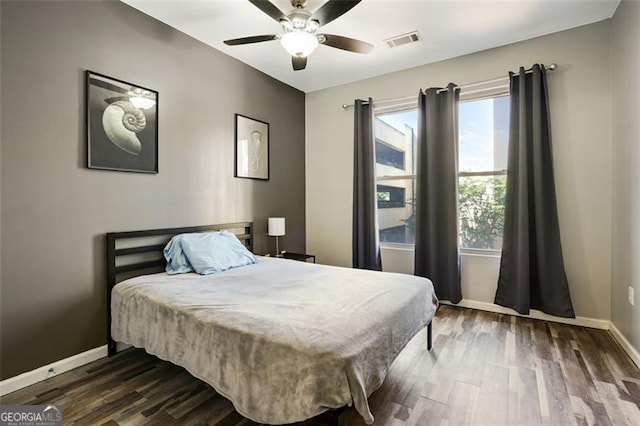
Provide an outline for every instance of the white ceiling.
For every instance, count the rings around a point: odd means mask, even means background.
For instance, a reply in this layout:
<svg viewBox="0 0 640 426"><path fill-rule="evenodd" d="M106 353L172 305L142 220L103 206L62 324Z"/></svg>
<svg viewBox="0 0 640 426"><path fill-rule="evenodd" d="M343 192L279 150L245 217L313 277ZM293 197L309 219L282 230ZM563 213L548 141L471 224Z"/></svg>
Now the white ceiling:
<svg viewBox="0 0 640 426"><path fill-rule="evenodd" d="M255 35L282 33L281 26L246 0L121 0L161 21L273 77L305 92L313 91L499 46L610 18L621 0L477 0L473 1L439 0L364 0L344 15L320 29L319 33L335 34L363 40L375 45L374 50L368 55L347 52L321 45L309 56L307 69L293 72L290 58L277 41L238 46L225 46L222 40ZM420 42L389 49L382 40L418 29L422 38ZM285 13L292 9L289 0L272 0ZM307 9L312 12L318 9L326 0L308 0Z"/></svg>

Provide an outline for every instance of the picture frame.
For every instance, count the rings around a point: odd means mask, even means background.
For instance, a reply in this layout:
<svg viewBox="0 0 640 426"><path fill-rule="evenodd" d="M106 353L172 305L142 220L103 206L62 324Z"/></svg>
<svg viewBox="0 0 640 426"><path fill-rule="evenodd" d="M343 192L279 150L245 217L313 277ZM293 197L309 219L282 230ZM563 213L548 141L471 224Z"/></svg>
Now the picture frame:
<svg viewBox="0 0 640 426"><path fill-rule="evenodd" d="M269 123L239 114L235 114L235 177L262 180L269 180L269 152L270 146Z"/></svg>
<svg viewBox="0 0 640 426"><path fill-rule="evenodd" d="M86 123L87 145L87 168L95 169L158 174L158 92L154 90L95 72L86 69Z"/></svg>

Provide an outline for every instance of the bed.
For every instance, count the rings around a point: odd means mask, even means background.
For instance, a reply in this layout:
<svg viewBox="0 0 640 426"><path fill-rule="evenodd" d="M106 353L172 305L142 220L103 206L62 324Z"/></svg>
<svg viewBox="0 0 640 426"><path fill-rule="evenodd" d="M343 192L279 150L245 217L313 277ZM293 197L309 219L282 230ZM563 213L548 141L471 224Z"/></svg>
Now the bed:
<svg viewBox="0 0 640 426"><path fill-rule="evenodd" d="M251 250L253 246L253 225L249 222L209 226L112 233L107 233L109 325L109 356L116 353L116 341L132 345L187 369L192 375L208 383L219 393L229 399L240 414L259 423L282 424L303 421L325 411L353 405L368 425L373 422L367 399L382 383L390 365L411 338L424 327L428 328L428 350L431 346L431 320L437 306L437 301L430 281L420 277L336 267L261 256L258 263L210 275L153 273L164 266L163 258L148 259L159 254L170 237L181 233L230 230Z"/></svg>

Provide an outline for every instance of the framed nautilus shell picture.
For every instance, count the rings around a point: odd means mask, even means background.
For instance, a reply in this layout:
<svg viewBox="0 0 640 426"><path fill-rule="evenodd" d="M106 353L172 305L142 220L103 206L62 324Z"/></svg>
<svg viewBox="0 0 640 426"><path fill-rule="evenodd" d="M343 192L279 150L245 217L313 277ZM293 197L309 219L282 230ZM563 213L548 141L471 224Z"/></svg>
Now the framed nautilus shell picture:
<svg viewBox="0 0 640 426"><path fill-rule="evenodd" d="M158 173L158 92L147 88L90 71L86 71L87 142L88 168L121 171L148 173Z"/></svg>
<svg viewBox="0 0 640 426"><path fill-rule="evenodd" d="M269 180L269 124L265 122L244 116L240 114L235 114L235 177Z"/></svg>

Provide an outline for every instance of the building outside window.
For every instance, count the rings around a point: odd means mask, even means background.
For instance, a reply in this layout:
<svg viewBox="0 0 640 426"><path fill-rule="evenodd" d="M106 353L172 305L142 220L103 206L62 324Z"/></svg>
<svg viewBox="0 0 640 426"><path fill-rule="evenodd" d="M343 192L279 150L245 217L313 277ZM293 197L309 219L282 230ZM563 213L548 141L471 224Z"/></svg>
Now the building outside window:
<svg viewBox="0 0 640 426"><path fill-rule="evenodd" d="M381 242L410 244L414 243L413 219L415 191L415 125L417 118L417 110L411 110L376 115L375 123L376 147L376 164L379 232Z"/></svg>
<svg viewBox="0 0 640 426"><path fill-rule="evenodd" d="M505 198L509 117L509 96L500 95L485 98L462 101L459 105L459 203L458 210L460 247L464 249L501 250L504 219L504 202ZM376 144L376 164L379 232L381 243L414 244L416 150L417 108L376 114L375 122Z"/></svg>

